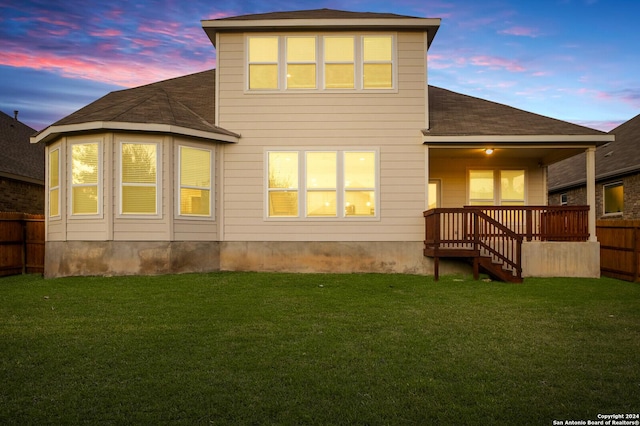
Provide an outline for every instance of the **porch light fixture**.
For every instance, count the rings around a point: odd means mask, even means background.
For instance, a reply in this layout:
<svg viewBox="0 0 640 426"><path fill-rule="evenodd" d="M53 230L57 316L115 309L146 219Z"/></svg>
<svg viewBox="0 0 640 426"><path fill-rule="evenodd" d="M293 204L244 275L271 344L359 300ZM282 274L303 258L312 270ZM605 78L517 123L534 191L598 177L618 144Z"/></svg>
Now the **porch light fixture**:
<svg viewBox="0 0 640 426"><path fill-rule="evenodd" d="M494 150L493 148L488 148L486 149L485 150L485 154L489 155L493 154Z"/></svg>

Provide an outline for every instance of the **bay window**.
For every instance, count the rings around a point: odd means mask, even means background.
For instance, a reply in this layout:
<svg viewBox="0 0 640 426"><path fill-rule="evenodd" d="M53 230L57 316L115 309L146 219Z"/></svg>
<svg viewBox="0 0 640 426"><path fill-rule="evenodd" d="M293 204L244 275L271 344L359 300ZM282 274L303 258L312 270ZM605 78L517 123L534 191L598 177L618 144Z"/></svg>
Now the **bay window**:
<svg viewBox="0 0 640 426"><path fill-rule="evenodd" d="M186 216L197 216L210 217L212 213L212 151L208 149L204 149L185 146L179 146L179 215Z"/></svg>
<svg viewBox="0 0 640 426"><path fill-rule="evenodd" d="M49 217L56 217L60 216L60 149L57 148L50 151L49 156L48 172L49 188Z"/></svg>
<svg viewBox="0 0 640 426"><path fill-rule="evenodd" d="M158 144L152 143L121 143L120 156L120 213L124 215L159 215L158 203L159 185L158 160Z"/></svg>
<svg viewBox="0 0 640 426"><path fill-rule="evenodd" d="M90 143L75 143L71 144L71 215L95 215L99 213L100 177L100 143L96 142Z"/></svg>
<svg viewBox="0 0 640 426"><path fill-rule="evenodd" d="M377 214L378 171L376 151L322 151L310 150L308 151L269 151L266 156L268 174L267 179L267 217L273 218L280 217L298 218L302 216L308 218L375 218Z"/></svg>

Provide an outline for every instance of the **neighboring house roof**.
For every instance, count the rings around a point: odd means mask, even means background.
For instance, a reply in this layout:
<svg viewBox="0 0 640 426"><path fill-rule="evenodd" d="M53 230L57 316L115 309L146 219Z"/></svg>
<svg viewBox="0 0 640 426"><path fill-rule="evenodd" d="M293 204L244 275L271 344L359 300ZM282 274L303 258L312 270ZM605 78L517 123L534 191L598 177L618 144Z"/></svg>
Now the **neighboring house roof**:
<svg viewBox="0 0 640 426"><path fill-rule="evenodd" d="M237 142L238 135L214 125L215 107L214 103L215 69L129 89L112 92L53 124L32 138L33 142L53 140L61 133L106 129L117 130L128 130L172 133L228 142Z"/></svg>
<svg viewBox="0 0 640 426"><path fill-rule="evenodd" d="M287 30L318 28L328 30L354 28L361 29L373 29L380 30L384 29L427 30L427 41L429 47L442 21L438 18L423 18L386 13L356 12L328 9L309 10L264 13L229 17L202 21L203 28L214 45L216 45L216 33L220 31L264 31L289 29Z"/></svg>
<svg viewBox="0 0 640 426"><path fill-rule="evenodd" d="M18 180L42 184L44 181L44 148L43 144L34 145L29 143L31 137L37 131L14 118L0 111L0 175Z"/></svg>
<svg viewBox="0 0 640 426"><path fill-rule="evenodd" d="M603 180L640 172L640 114L610 131L609 134L615 135L615 141L608 143L597 148L595 157L596 161L596 180ZM586 173L585 168L586 154L582 153L566 160L550 166L548 172L548 184L550 193L579 186L586 185Z"/></svg>

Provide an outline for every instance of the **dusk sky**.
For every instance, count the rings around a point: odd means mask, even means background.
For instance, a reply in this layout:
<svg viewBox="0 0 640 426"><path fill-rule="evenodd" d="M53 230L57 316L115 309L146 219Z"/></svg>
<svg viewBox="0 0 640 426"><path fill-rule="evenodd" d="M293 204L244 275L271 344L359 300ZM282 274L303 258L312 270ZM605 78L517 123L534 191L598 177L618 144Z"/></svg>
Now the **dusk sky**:
<svg viewBox="0 0 640 426"><path fill-rule="evenodd" d="M442 19L441 26L429 51L429 84L552 117L607 131L640 113L640 33L637 28L640 15L640 0L349 0L145 1L113 0L109 2L71 0L61 1L0 0L0 111L13 116L13 110L19 110L19 119L38 131L109 92L215 68L215 51L201 27L201 20L264 12L327 8L354 11L387 12L411 16Z"/></svg>

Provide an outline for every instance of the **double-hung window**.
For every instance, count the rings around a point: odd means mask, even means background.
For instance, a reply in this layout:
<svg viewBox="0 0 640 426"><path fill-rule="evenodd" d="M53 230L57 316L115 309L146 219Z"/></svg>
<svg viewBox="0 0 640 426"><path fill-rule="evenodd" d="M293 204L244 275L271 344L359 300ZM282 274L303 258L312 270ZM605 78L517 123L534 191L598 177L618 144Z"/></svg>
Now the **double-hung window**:
<svg viewBox="0 0 640 426"><path fill-rule="evenodd" d="M98 141L89 143L71 143L71 215L98 215L100 206L99 200L100 198L100 149L101 145Z"/></svg>
<svg viewBox="0 0 640 426"><path fill-rule="evenodd" d="M370 35L366 34L328 34L315 36L299 35L284 36L256 35L247 36L247 90L256 92L267 91L294 91L298 90L337 91L354 90L358 91L377 90L388 90L396 88L396 36L391 34Z"/></svg>
<svg viewBox="0 0 640 426"><path fill-rule="evenodd" d="M158 162L159 156L159 146L155 143L134 143L122 142L120 146L120 175L121 179L120 213L124 215L159 215L159 210L158 204L159 184Z"/></svg>
<svg viewBox="0 0 640 426"><path fill-rule="evenodd" d="M267 217L274 218L356 218L377 218L378 169L376 151L358 150L345 150L327 151L309 150L307 151L269 151L266 156L267 162Z"/></svg>
<svg viewBox="0 0 640 426"><path fill-rule="evenodd" d="M212 213L212 199L211 195L212 191L212 151L209 149L204 149L185 146L179 146L179 180L180 184L179 195L179 215L184 216L191 216L210 217Z"/></svg>
<svg viewBox="0 0 640 426"><path fill-rule="evenodd" d="M279 87L279 37L274 36L270 37L250 37L248 40L248 72L249 90L277 90Z"/></svg>
<svg viewBox="0 0 640 426"><path fill-rule="evenodd" d="M330 89L355 89L355 44L354 37L324 37L324 74L325 88Z"/></svg>
<svg viewBox="0 0 640 426"><path fill-rule="evenodd" d="M48 176L49 184L49 217L60 217L60 149L56 148L49 152Z"/></svg>
<svg viewBox="0 0 640 426"><path fill-rule="evenodd" d="M317 87L316 64L316 37L286 37L287 49L287 66L286 75L287 89L314 89Z"/></svg>

